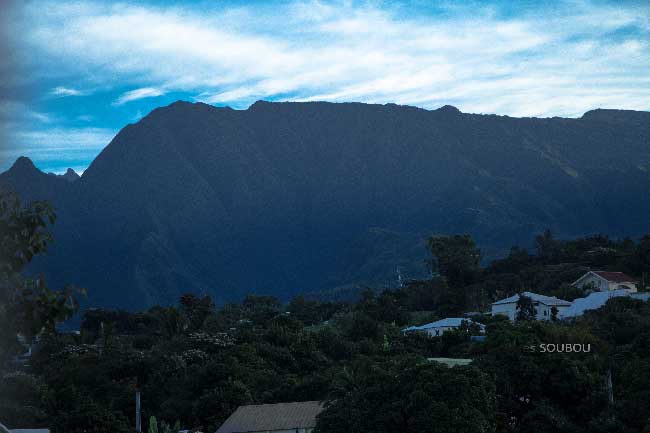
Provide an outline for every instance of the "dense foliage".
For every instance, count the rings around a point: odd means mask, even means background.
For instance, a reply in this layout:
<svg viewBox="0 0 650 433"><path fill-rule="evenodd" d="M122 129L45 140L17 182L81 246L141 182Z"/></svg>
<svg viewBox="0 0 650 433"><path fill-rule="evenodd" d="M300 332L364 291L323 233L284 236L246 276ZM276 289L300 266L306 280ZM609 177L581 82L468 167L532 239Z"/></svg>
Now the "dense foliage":
<svg viewBox="0 0 650 433"><path fill-rule="evenodd" d="M45 202L35 202L24 208L17 196L0 190L0 363L4 362L19 349L15 343L17 333L30 342L43 331L53 331L56 321L66 319L75 311L76 304L68 291L56 292L50 291L42 278L33 279L22 277L21 272L24 267L36 255L45 251L52 239L46 225L54 223L55 218L54 210Z"/></svg>
<svg viewBox="0 0 650 433"><path fill-rule="evenodd" d="M563 242L546 233L538 238L535 254L515 248L508 257L481 268L475 243L466 237L436 237L430 244L438 274L430 280L410 282L404 288L364 292L355 303L322 302L299 297L284 305L273 297L249 295L242 302L216 308L209 296L183 295L177 307L158 307L135 313L97 309L84 311L80 333L59 333L47 326L38 327L38 345L28 364L6 363L0 382L0 420L12 427L47 425L55 432L131 432L135 424L134 393L140 390L145 431L174 431L173 425L213 432L241 404L317 400L328 402L316 428L319 433L386 432L648 432L650 426L650 303L614 298L606 306L573 322L510 322L499 317L479 316L474 318L487 325L487 339L482 342L472 341L467 331L448 332L436 338L401 331L403 327L473 310L485 311L490 301L523 290L572 298L582 294L569 284L588 268L624 270L644 280L650 264L650 239L613 241L601 236ZM542 352L540 344L571 344L589 347L588 352ZM471 366L449 367L426 359L436 357L473 358ZM61 319L58 312L40 324Z"/></svg>

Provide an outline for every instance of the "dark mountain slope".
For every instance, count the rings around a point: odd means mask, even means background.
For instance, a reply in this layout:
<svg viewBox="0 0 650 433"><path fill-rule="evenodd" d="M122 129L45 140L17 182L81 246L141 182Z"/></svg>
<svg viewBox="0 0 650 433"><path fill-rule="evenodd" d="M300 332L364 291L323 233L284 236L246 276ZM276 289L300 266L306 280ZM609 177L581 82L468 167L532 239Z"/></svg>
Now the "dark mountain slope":
<svg viewBox="0 0 650 433"><path fill-rule="evenodd" d="M393 105L258 102L244 111L180 102L155 110L141 121L122 130L75 183L52 177L36 192L29 187L41 177L37 171L12 168L0 181L33 197L52 199L61 213L55 231L57 242L47 258L36 263L33 271L43 271L57 282L75 282L90 288L90 303L131 307L173 302L182 291L212 292L220 301L237 298L252 290L286 296L305 290L318 290L351 283L393 284L398 265L406 278L425 274L423 237L431 233L472 232L487 255L493 257L514 244L527 244L535 233L549 227L563 237L599 232L617 236L636 236L646 231L650 206L650 113L598 109L578 119L538 119L464 114L451 106L432 111Z"/></svg>

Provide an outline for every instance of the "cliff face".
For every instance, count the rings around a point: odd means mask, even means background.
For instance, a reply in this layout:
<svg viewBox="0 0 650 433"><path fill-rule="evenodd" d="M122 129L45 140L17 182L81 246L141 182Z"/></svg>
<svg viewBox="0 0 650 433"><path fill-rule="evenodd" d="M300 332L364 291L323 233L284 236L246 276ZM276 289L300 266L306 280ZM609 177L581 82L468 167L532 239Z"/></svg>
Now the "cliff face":
<svg viewBox="0 0 650 433"><path fill-rule="evenodd" d="M602 232L613 236L637 236L648 230L650 204L650 113L615 110L595 110L578 119L536 119L465 114L450 106L432 111L393 105L258 102L245 111L180 102L155 110L137 124L125 126L77 181L69 182L62 178L42 174L26 158L0 176L0 181L30 199L50 199L59 211L53 248L30 269L44 272L53 284L71 282L89 288L89 304L133 308L174 302L184 292L209 292L220 301L236 299L248 292L262 292L287 297L297 293L348 284L395 284L397 266L405 278L425 275L424 236L433 233L472 233L487 256L495 256L515 244L528 244L536 233L549 228L562 237Z"/></svg>

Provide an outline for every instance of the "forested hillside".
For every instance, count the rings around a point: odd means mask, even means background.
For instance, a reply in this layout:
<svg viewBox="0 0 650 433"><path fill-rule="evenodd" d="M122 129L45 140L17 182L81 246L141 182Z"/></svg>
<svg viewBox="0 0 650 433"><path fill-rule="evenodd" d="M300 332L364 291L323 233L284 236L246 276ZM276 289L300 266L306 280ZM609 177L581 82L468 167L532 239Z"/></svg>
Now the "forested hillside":
<svg viewBox="0 0 650 433"><path fill-rule="evenodd" d="M647 432L650 427L650 303L623 298L612 299L602 308L570 322L509 322L503 318L484 315L473 318L487 325L485 342L471 341L466 328L435 337L400 332L404 327L448 316L459 316L470 307L484 311L491 299L525 289L572 298L583 294L568 286L578 273L590 268L625 270L643 281L650 268L650 239L615 241L599 236L560 242L547 233L536 238L534 255L514 248L509 256L482 268L478 250L469 236L439 236L428 239L433 277L376 294L368 289L356 303L321 302L298 297L285 304L274 297L249 295L243 301L216 308L210 296L183 295L177 306L159 306L138 312L100 309L84 311L80 334L60 334L52 324L67 317L75 306L66 303L73 291L60 296L41 285L35 293L33 281L15 276L33 253L42 253L50 242L45 229L49 209L43 204L25 208L3 205L3 219L13 235L3 238L4 256L22 258L1 264L15 295L0 299L0 308L14 317L2 324L3 361L20 352L12 328L39 342L27 364L6 363L0 381L0 419L13 427L47 425L56 433L77 432L117 433L134 431L134 391L141 390L144 420L155 417L159 422L212 433L240 404L324 400L329 404L318 420L318 433L358 432L576 432ZM531 349L543 343L589 345L589 352L542 353ZM426 360L433 357L471 358L471 366L453 368ZM614 386L606 386L609 375Z"/></svg>
<svg viewBox="0 0 650 433"><path fill-rule="evenodd" d="M594 110L577 119L551 118L547 119L468 114L448 106L432 111L405 106L346 103L270 103L260 101L245 110L179 102L155 110L141 120L122 129L77 181L43 174L24 157L0 177L0 183L17 191L26 201L46 199L52 203L59 217L54 233L55 244L26 270L34 275L41 272L55 285L71 283L88 288L87 306L136 309L173 304L182 293L210 294L218 304L242 299L248 293L271 294L285 301L300 293L369 286L377 288L397 284L398 269L404 280L428 276L425 239L432 234L471 233L487 261L506 255L512 245L530 248L533 237L548 228L562 240L601 232L614 238L644 235L650 210L650 113L618 110Z"/></svg>

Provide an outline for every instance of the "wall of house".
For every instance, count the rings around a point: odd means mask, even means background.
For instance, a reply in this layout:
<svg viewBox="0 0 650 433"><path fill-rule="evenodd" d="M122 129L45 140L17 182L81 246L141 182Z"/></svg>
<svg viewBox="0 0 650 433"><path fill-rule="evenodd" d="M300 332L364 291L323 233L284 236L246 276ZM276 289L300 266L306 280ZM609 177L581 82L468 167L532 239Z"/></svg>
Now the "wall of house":
<svg viewBox="0 0 650 433"><path fill-rule="evenodd" d="M452 329L457 329L453 327L438 327L434 328L430 328L426 330L427 334L432 337L439 336L443 335L445 331L446 332Z"/></svg>
<svg viewBox="0 0 650 433"><path fill-rule="evenodd" d="M553 306L549 306L541 303L536 303L535 306L537 310L536 320L552 320L552 310ZM562 312L570 306L562 306L556 305L557 310L558 310L557 314L557 318L560 318Z"/></svg>
<svg viewBox="0 0 650 433"><path fill-rule="evenodd" d="M494 316L498 314L508 316L509 320L514 321L516 316L516 303L507 303L509 304L504 304L492 305L492 315Z"/></svg>
<svg viewBox="0 0 650 433"><path fill-rule="evenodd" d="M516 317L516 303L510 303L508 304L504 304L492 305L492 315L500 314L505 315L510 319L508 320L514 321ZM538 302L534 302L534 306L536 310L536 320L551 320L551 312L552 306L545 305ZM557 306L558 310L558 318L561 312L565 310L569 306Z"/></svg>
<svg viewBox="0 0 650 433"><path fill-rule="evenodd" d="M613 288L610 288L610 290L616 290L623 289L627 290L632 293L633 293L637 292L637 288L636 284L630 283L624 284L612 283Z"/></svg>
<svg viewBox="0 0 650 433"><path fill-rule="evenodd" d="M604 291L611 290L610 286L607 281L593 274L589 274L589 275L580 281L576 286L580 288L585 288L585 286L593 286L593 288L599 291Z"/></svg>
<svg viewBox="0 0 650 433"><path fill-rule="evenodd" d="M551 307L547 305L538 303L534 303L534 304L536 311L536 320L550 320L551 316Z"/></svg>

